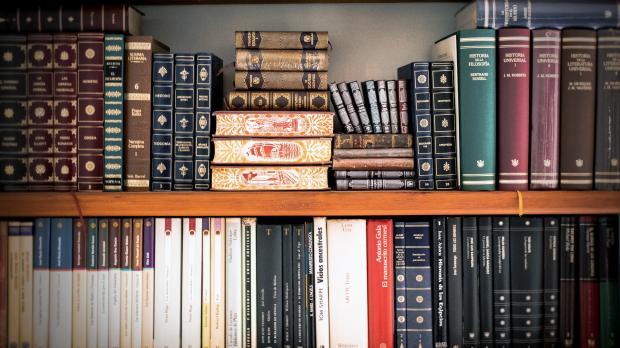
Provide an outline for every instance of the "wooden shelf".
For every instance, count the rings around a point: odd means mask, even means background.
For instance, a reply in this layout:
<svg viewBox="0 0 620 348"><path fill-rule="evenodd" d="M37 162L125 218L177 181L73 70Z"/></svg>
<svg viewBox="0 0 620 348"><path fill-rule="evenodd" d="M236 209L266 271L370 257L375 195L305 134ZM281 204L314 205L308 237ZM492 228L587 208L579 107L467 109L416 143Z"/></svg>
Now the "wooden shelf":
<svg viewBox="0 0 620 348"><path fill-rule="evenodd" d="M375 191L341 192L331 191L305 192L155 192L133 193L129 192L115 193L0 193L0 217L31 217L44 216L55 217L62 216L69 217L84 216L362 216L465 215L518 215L519 198L516 192L497 191L493 192L465 192ZM523 214L620 214L620 191L530 191L522 193Z"/></svg>

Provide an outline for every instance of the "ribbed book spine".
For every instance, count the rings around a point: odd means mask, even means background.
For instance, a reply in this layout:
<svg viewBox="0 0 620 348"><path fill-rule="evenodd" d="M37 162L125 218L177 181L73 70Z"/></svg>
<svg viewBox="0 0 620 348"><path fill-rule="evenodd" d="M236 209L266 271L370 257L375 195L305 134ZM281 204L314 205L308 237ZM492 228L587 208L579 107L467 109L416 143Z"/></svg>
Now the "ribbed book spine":
<svg viewBox="0 0 620 348"><path fill-rule="evenodd" d="M277 31L276 31L235 31L235 48L260 49L285 49L324 50L329 47L328 32L322 32Z"/></svg>
<svg viewBox="0 0 620 348"><path fill-rule="evenodd" d="M404 80L397 80L397 81L398 109L400 133L405 134L409 133L409 118L408 109L407 82Z"/></svg>
<svg viewBox="0 0 620 348"><path fill-rule="evenodd" d="M372 133L378 134L383 133L383 129L381 121L381 115L379 109L378 98L374 80L369 80L362 83L364 89L366 93L366 100L368 104L372 125Z"/></svg>
<svg viewBox="0 0 620 348"><path fill-rule="evenodd" d="M578 216L578 239L577 243L579 251L577 252L578 258L578 269L579 283L578 292L579 296L578 305L578 311L580 319L579 332L580 347L600 347L600 293L598 259L598 254L601 250L598 246L598 232L596 229L596 217L592 216Z"/></svg>
<svg viewBox="0 0 620 348"><path fill-rule="evenodd" d="M432 156L434 160L435 187L439 190L452 190L457 189L457 175L458 171L457 148L457 140L456 133L457 127L455 110L454 67L452 62L430 62L431 85L432 113Z"/></svg>
<svg viewBox="0 0 620 348"><path fill-rule="evenodd" d="M386 81L382 80L378 80L376 83L376 89L378 97L378 101L381 119L381 124L383 129L383 133L392 133L391 131L390 118L390 114L388 104L388 96L387 92Z"/></svg>
<svg viewBox="0 0 620 348"><path fill-rule="evenodd" d="M236 71L234 75L234 85L237 89L250 90L327 90L328 84L328 72L300 72L278 71L268 71L264 72L258 71Z"/></svg>
<svg viewBox="0 0 620 348"><path fill-rule="evenodd" d="M544 306L544 343L548 345L553 345L558 346L560 342L558 329L559 325L559 294L560 248L560 220L556 217L544 217L544 245L543 266Z"/></svg>
<svg viewBox="0 0 620 348"><path fill-rule="evenodd" d="M154 218L144 218L143 223L143 259L142 263L143 267L142 274L142 317L141 342L143 348L150 348L154 347L154 304L155 280L154 275L155 253L155 227ZM201 234L201 231L196 232Z"/></svg>
<svg viewBox="0 0 620 348"><path fill-rule="evenodd" d="M408 345L431 347L433 343L433 336L432 329L433 327L431 277L432 277L431 264L431 239L430 224L427 222L405 222L405 241L406 287L407 315L406 313L407 336L407 341Z"/></svg>
<svg viewBox="0 0 620 348"><path fill-rule="evenodd" d="M433 164L433 145L432 128L430 78L429 63L425 62L412 64L412 92L414 96L413 102L414 132L415 142L417 185L420 190L432 190L435 188Z"/></svg>
<svg viewBox="0 0 620 348"><path fill-rule="evenodd" d="M230 110L267 110L290 111L329 111L329 91L230 91L227 97L227 105Z"/></svg>
<svg viewBox="0 0 620 348"><path fill-rule="evenodd" d="M492 244L492 217L478 217L478 254L479 272L478 276L480 296L480 347L489 348L494 346L493 323L494 316L493 309L493 274L492 255L493 251Z"/></svg>
<svg viewBox="0 0 620 348"><path fill-rule="evenodd" d="M33 282L33 324L32 322L33 334L32 347L37 348L49 347L49 330L50 280L50 245L51 227L49 218L40 218L35 220L34 237Z"/></svg>
<svg viewBox="0 0 620 348"><path fill-rule="evenodd" d="M446 280L447 272L446 268L447 264L447 250L446 217L435 217L433 220L432 243L433 273L433 284L432 288L433 298L433 340L435 348L448 348L447 304L447 296L448 290L446 284Z"/></svg>
<svg viewBox="0 0 620 348"><path fill-rule="evenodd" d="M600 282L600 341L601 347L614 347L620 334L619 318L620 314L617 310L619 304L620 296L618 285L620 275L619 270L620 267L619 260L618 248L620 244L618 226L618 218L613 216L602 216L597 218L598 265Z"/></svg>
<svg viewBox="0 0 620 348"><path fill-rule="evenodd" d="M49 347L70 347L72 344L72 329L71 325L72 321L72 297L76 295L71 291L67 291L67 284L71 283L72 275L72 220L69 218L53 218L51 222L50 255L50 296Z"/></svg>
<svg viewBox="0 0 620 348"><path fill-rule="evenodd" d="M390 120L390 125L391 133L400 133L400 126L398 106L398 97L397 84L395 80L386 81L386 85L388 100Z"/></svg>
<svg viewBox="0 0 620 348"><path fill-rule="evenodd" d="M458 64L461 69L458 73L459 83L459 105L460 118L459 122L460 142L460 165L461 187L465 190L496 190L496 148L496 54L495 31L487 29L476 29L474 30L463 30L458 33Z"/></svg>
<svg viewBox="0 0 620 348"><path fill-rule="evenodd" d="M202 267L202 239L201 226L202 218L183 218L182 255L181 294L181 346L186 347L199 347L201 343L201 289ZM235 272L231 268L230 272Z"/></svg>
<svg viewBox="0 0 620 348"><path fill-rule="evenodd" d="M363 133L363 130L360 118L354 104L353 98L346 83L342 82L342 83L337 84L337 87L350 121L353 127L355 133Z"/></svg>
<svg viewBox="0 0 620 348"><path fill-rule="evenodd" d="M366 235L367 243L368 295L369 347L393 347L394 333L394 284L393 241L393 223L391 219L387 220L380 220L371 219L367 221Z"/></svg>
<svg viewBox="0 0 620 348"><path fill-rule="evenodd" d="M492 233L493 243L492 259L493 267L493 328L494 344L498 347L503 348L507 348L511 346L511 314L510 269L510 248L509 217L493 217Z"/></svg>
<svg viewBox="0 0 620 348"><path fill-rule="evenodd" d="M576 218L568 216L560 219L560 287L559 291L560 299L560 304L559 311L561 314L559 322L559 330L560 344L566 347L571 347L578 346L577 335L577 327L578 323L577 314L577 302L578 298L577 293L577 245Z"/></svg>
<svg viewBox="0 0 620 348"><path fill-rule="evenodd" d="M479 271L478 258L478 225L476 217L464 217L462 227L462 276L463 300L462 304L463 318L463 347L480 346L480 298L478 276Z"/></svg>
<svg viewBox="0 0 620 348"><path fill-rule="evenodd" d="M109 333L109 305L108 301L109 297L108 293L109 289L109 254L109 220L100 218L98 221L97 259L97 347L106 347L110 346L108 341Z"/></svg>
<svg viewBox="0 0 620 348"><path fill-rule="evenodd" d="M339 91L336 83L329 83L329 90L331 98L332 103L336 111L340 121L341 126L342 126L345 133L355 133L355 129L350 118L341 95Z"/></svg>
<svg viewBox="0 0 620 348"><path fill-rule="evenodd" d="M105 191L122 191L123 165L123 98L124 66L123 62L124 52L124 35L120 34L106 34L104 38L104 170L103 187Z"/></svg>
<svg viewBox="0 0 620 348"><path fill-rule="evenodd" d="M405 234L404 222L394 222L394 274L395 278L394 285L395 303L394 301L395 314L394 318L395 326L395 346L399 348L407 347L407 337L406 316L407 312L406 291L406 268L405 257L406 253Z"/></svg>
<svg viewBox="0 0 620 348"><path fill-rule="evenodd" d="M152 82L153 80L152 107L151 170L151 189L154 191L172 191L173 158L173 105L174 93L173 89L174 63L174 55L170 53L155 53L153 56Z"/></svg>
<svg viewBox="0 0 620 348"><path fill-rule="evenodd" d="M195 92L195 56L191 54L175 54L174 75L174 165L173 184L174 190L192 190L193 186L194 172L193 162L194 150Z"/></svg>
<svg viewBox="0 0 620 348"><path fill-rule="evenodd" d="M364 97L362 91L358 82L354 81L348 84L351 92L360 121L363 133L372 133L372 127L368 112L365 106Z"/></svg>

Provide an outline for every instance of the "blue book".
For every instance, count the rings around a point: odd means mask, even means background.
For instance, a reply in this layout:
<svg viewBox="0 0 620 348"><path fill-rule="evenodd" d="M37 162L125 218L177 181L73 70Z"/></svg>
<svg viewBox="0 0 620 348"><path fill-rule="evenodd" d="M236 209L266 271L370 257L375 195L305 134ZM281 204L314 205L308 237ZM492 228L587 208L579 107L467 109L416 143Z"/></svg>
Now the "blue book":
<svg viewBox="0 0 620 348"><path fill-rule="evenodd" d="M192 54L175 54L174 61L174 163L173 186L174 190L189 190L193 189L194 168L193 164L194 148L195 95L195 56Z"/></svg>
<svg viewBox="0 0 620 348"><path fill-rule="evenodd" d="M396 332L395 337L395 347L407 347L407 328L406 317L407 313L406 292L407 285L406 280L405 249L405 233L404 222L394 222L394 272L395 280L394 284L395 290L395 328Z"/></svg>
<svg viewBox="0 0 620 348"><path fill-rule="evenodd" d="M435 172L435 185L438 190L453 190L457 188L457 146L458 146L456 129L458 125L455 110L454 81L454 68L452 62L431 62L431 83L432 115L433 157L434 161L433 165Z"/></svg>
<svg viewBox="0 0 620 348"><path fill-rule="evenodd" d="M169 53L155 53L153 56L153 83L152 104L153 102L152 115L151 178L151 189L154 191L169 191L172 189L173 157L172 125L173 123L173 71L174 55Z"/></svg>
<svg viewBox="0 0 620 348"><path fill-rule="evenodd" d="M124 34L106 34L104 37L104 180L104 191L122 191L123 163L123 118L124 114L123 103L124 66L123 62L124 52Z"/></svg>

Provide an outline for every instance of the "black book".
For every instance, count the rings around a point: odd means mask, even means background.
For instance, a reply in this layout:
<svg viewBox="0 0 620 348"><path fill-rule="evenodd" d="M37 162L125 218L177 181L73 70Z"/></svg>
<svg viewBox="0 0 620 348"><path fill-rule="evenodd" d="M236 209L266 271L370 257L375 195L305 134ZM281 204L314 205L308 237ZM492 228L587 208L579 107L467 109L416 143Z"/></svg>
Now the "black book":
<svg viewBox="0 0 620 348"><path fill-rule="evenodd" d="M257 226L256 237L256 249L260 251L269 251L260 253L260 256L257 260L257 273L256 278L257 284L257 318L261 318L257 324L258 347L266 347L282 346L282 297L281 293L282 285L282 227L279 225L268 225L259 223Z"/></svg>
<svg viewBox="0 0 620 348"><path fill-rule="evenodd" d="M617 341L620 336L620 327L618 311L620 303L618 288L619 276L619 249L618 216L599 216L597 223L597 232L599 240L598 245L600 287L601 315L600 342L602 347L612 347L617 345Z"/></svg>
<svg viewBox="0 0 620 348"><path fill-rule="evenodd" d="M493 283L492 248L492 217L478 217L478 249L479 275L480 321L480 347L493 347Z"/></svg>
<svg viewBox="0 0 620 348"><path fill-rule="evenodd" d="M433 271L432 291L433 297L433 339L435 348L446 347L448 346L447 305L446 270L446 217L437 217L433 219L433 233L432 231L433 245L432 253Z"/></svg>
<svg viewBox="0 0 620 348"><path fill-rule="evenodd" d="M493 261L493 297L494 319L494 343L496 347L503 348L509 348L511 345L511 329L510 318L511 320L510 303L511 296L510 289L510 248L509 217L494 217L492 230L493 242L492 263Z"/></svg>
<svg viewBox="0 0 620 348"><path fill-rule="evenodd" d="M463 299L462 303L463 311L463 347L477 347L480 343L480 299L478 277L478 238L477 217L464 217L462 231L462 250L463 254L462 259L463 285Z"/></svg>
<svg viewBox="0 0 620 348"><path fill-rule="evenodd" d="M371 121L372 123L373 133L378 134L383 133L383 129L381 121L381 115L379 110L379 106L377 93L374 80L369 80L362 83L365 91L366 100L368 104L368 108L370 112Z"/></svg>
<svg viewBox="0 0 620 348"><path fill-rule="evenodd" d="M349 91L348 85L344 82L337 84L338 89L346 110L349 118L351 122L356 133L362 133L362 127L359 116L355 108L354 104L353 99Z"/></svg>
<svg viewBox="0 0 620 348"><path fill-rule="evenodd" d="M282 324L282 342L283 346L288 348L293 347L293 333L294 329L293 325L294 319L293 310L294 306L293 285L293 267L294 263L293 252L293 233L291 224L283 224L282 227L282 313L283 317Z"/></svg>
<svg viewBox="0 0 620 348"><path fill-rule="evenodd" d="M435 185L438 190L453 190L457 188L457 148L454 88L454 71L452 62L431 62L431 73L432 125L433 146L432 155L434 161L435 181Z"/></svg>
<svg viewBox="0 0 620 348"><path fill-rule="evenodd" d="M510 217L511 290L511 310L512 342L516 345L527 345L534 346L543 343L543 266L543 250L544 246L543 235L543 223L542 218L518 217Z"/></svg>
<svg viewBox="0 0 620 348"><path fill-rule="evenodd" d="M577 335L577 299L577 267L576 218L569 216L561 217L560 224L560 313L559 330L560 344L565 347L569 347L578 346Z"/></svg>
<svg viewBox="0 0 620 348"><path fill-rule="evenodd" d="M544 342L546 346L559 346L559 334L558 330L559 320L559 300L560 250L560 222L558 217L544 217L544 254L543 258L544 266L543 270L544 300Z"/></svg>
<svg viewBox="0 0 620 348"><path fill-rule="evenodd" d="M458 217L446 217L447 245L448 245L447 254L447 282L448 294L447 303L448 313L447 317L448 321L448 346L452 348L460 348L463 344L463 277L461 261L462 257L462 233L461 224L462 218Z"/></svg>
<svg viewBox="0 0 620 348"><path fill-rule="evenodd" d="M313 221L308 221L304 223L305 238L304 236L305 266L304 264L306 284L305 285L307 295L306 304L306 333L308 346L314 347L315 338L314 315L314 261L313 257L314 253L314 243L313 245L314 234Z"/></svg>
<svg viewBox="0 0 620 348"><path fill-rule="evenodd" d="M306 299L305 278L304 263L305 265L304 240L305 236L303 224L296 224L292 226L293 230L293 307L293 324L294 330L293 334L294 346L298 348L307 347L306 328L307 324L306 317Z"/></svg>
<svg viewBox="0 0 620 348"><path fill-rule="evenodd" d="M357 80L349 83L349 87L351 91L352 96L356 106L357 112L359 116L363 132L364 133L373 133L372 125L365 105L364 96Z"/></svg>

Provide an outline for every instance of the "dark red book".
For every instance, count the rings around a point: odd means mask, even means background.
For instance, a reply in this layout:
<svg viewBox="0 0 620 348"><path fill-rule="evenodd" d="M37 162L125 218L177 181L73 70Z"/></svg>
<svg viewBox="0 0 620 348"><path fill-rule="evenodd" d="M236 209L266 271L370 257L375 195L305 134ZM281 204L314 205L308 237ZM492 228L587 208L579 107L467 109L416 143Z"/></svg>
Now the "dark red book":
<svg viewBox="0 0 620 348"><path fill-rule="evenodd" d="M504 28L498 30L498 71L497 75L498 101L498 150L499 190L528 190L529 148L529 118L530 88L530 29L516 28Z"/></svg>
<svg viewBox="0 0 620 348"><path fill-rule="evenodd" d="M536 190L549 189L557 189L559 184L559 152L560 104L560 79L561 31L554 29L534 29L532 33L531 111L530 175L530 189Z"/></svg>
<svg viewBox="0 0 620 348"><path fill-rule="evenodd" d="M369 219L367 223L367 240L368 304L368 341L369 347L383 347L390 348L394 347L394 276L393 271L394 267L393 260L393 224L391 219L379 220Z"/></svg>
<svg viewBox="0 0 620 348"><path fill-rule="evenodd" d="M579 314L580 330L579 334L581 347L598 347L600 344L600 327L599 323L600 313L598 266L597 244L598 236L596 228L596 217L590 216L580 216L578 219L578 244L579 250L578 254L579 266Z"/></svg>

